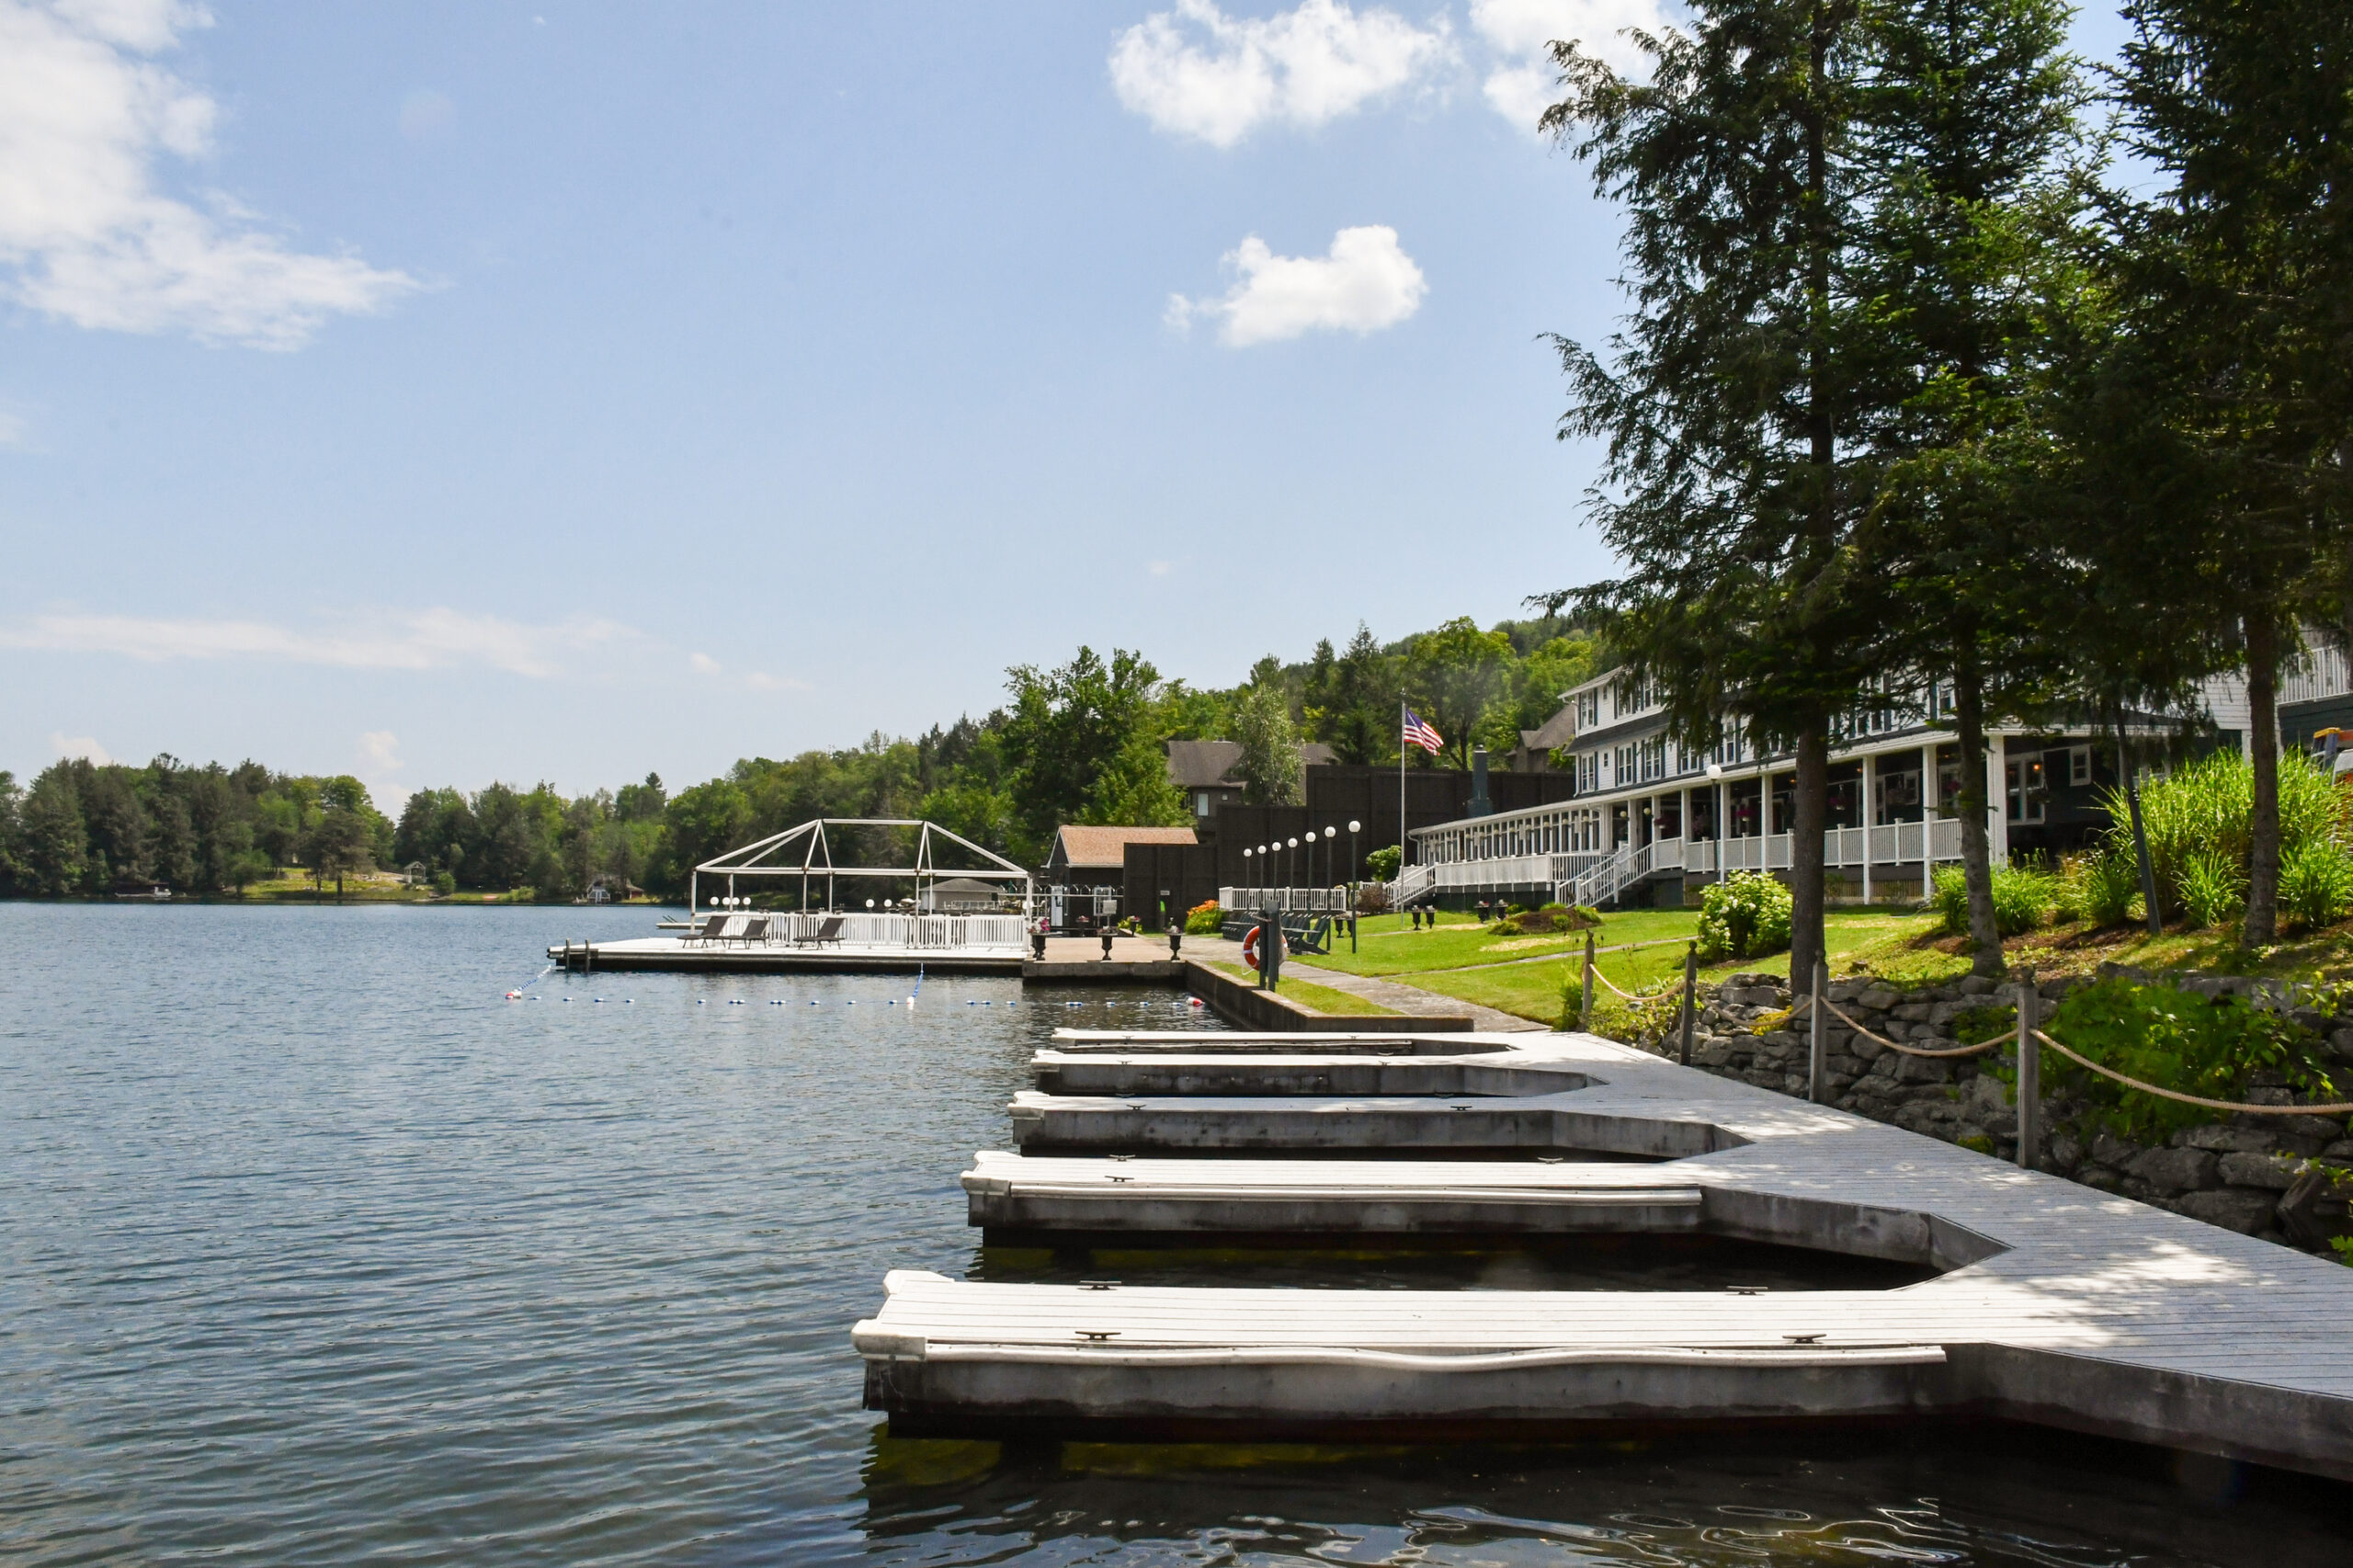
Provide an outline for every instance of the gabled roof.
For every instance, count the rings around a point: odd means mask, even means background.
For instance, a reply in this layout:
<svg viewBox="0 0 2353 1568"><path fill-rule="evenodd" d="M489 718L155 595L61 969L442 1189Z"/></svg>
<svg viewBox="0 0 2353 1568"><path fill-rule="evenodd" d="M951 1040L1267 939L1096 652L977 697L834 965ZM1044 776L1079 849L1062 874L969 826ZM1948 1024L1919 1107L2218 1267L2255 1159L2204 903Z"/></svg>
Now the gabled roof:
<svg viewBox="0 0 2353 1568"><path fill-rule="evenodd" d="M1051 859L1072 866L1120 867L1123 865L1125 846L1135 844L1191 846L1199 842L1191 827L1180 827L1066 824L1058 828L1055 847Z"/></svg>
<svg viewBox="0 0 2353 1568"><path fill-rule="evenodd" d="M1565 705L1537 730L1520 732L1523 746L1529 749L1552 750L1569 745L1575 739L1574 704Z"/></svg>
<svg viewBox="0 0 2353 1568"><path fill-rule="evenodd" d="M1181 790L1224 788L1240 788L1243 782L1233 771L1242 757L1242 745L1233 741L1213 740L1210 741L1171 741L1167 744L1167 775L1170 782ZM1302 763L1310 767L1337 763L1336 753L1327 744L1309 742L1299 746Z"/></svg>
<svg viewBox="0 0 2353 1568"><path fill-rule="evenodd" d="M1243 751L1238 743L1228 741L1173 741L1167 742L1167 771L1169 781L1180 789L1198 789L1236 785L1239 781L1230 776Z"/></svg>

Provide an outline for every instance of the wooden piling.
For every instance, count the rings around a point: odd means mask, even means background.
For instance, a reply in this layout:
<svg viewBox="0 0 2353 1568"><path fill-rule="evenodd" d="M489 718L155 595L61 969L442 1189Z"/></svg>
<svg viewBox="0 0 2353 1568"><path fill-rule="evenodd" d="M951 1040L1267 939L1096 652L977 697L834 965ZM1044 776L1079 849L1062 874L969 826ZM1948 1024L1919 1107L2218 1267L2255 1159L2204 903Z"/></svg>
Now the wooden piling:
<svg viewBox="0 0 2353 1568"><path fill-rule="evenodd" d="M1688 1067L1691 1063L1696 1017L1696 983L1697 973L1696 943L1688 945L1684 969L1684 978L1680 1028L1680 1064Z"/></svg>
<svg viewBox="0 0 2353 1568"><path fill-rule="evenodd" d="M1592 1026L1596 990L1596 938L1592 931L1587 931L1584 954L1580 1028L1589 1032Z"/></svg>
<svg viewBox="0 0 2353 1568"><path fill-rule="evenodd" d="M1825 1103L1828 1098L1827 1089L1825 1006L1828 978L1826 961L1818 959L1813 971L1810 1013L1811 1027L1808 1098L1814 1103Z"/></svg>
<svg viewBox="0 0 2353 1568"><path fill-rule="evenodd" d="M2018 1129L2017 1158L2021 1168L2033 1169L2040 1161L2040 1042L2035 1034L2039 997L2032 967L2021 970L2018 985L2017 1096Z"/></svg>

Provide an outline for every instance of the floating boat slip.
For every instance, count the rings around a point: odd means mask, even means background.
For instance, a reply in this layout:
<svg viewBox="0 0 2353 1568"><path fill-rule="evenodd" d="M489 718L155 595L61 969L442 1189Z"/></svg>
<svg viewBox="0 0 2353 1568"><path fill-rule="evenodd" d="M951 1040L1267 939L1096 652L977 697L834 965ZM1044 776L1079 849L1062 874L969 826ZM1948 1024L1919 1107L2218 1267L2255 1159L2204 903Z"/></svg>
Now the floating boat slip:
<svg viewBox="0 0 2353 1568"><path fill-rule="evenodd" d="M1451 1058L1377 1055L1362 1051L1325 1054L1310 1047L1307 1053L1270 1057L1263 1052L1166 1054L1041 1051L1033 1060L1039 1091L1050 1096L1511 1096L1572 1090L1585 1086L1585 1076L1572 1070L1506 1065L1480 1054Z"/></svg>
<svg viewBox="0 0 2353 1568"><path fill-rule="evenodd" d="M1878 1290L1375 1290L973 1283L926 1273L892 1273L881 1313L855 1327L870 1407L889 1412L894 1433L1348 1437L1464 1432L1553 1436L1654 1425L1992 1415L2353 1478L2353 1269L1894 1129L1689 1070L1588 1035L1521 1035L1447 1043L1495 1045L1484 1062L1529 1068L1531 1083L1574 1073L1586 1085L1504 1100L1355 1096L1018 1096L1021 1142L1180 1149L1276 1137L1331 1148L1334 1159L983 1156L964 1178L972 1220L987 1227L1080 1233L1429 1231L1524 1234L1616 1210L1609 1231L1689 1230L1924 1265L1943 1271L1927 1281ZM1509 1142L1525 1136L1547 1114L1565 1160L1393 1160L1383 1142L1461 1127ZM1150 1051L1158 1066L1229 1072L1233 1040L1189 1037ZM1683 1145L1649 1164L1574 1160L1593 1137ZM1099 1040L1064 1038L1049 1057L1091 1051ZM1252 1054L1277 1074L1322 1070ZM1116 1054L1145 1060L1146 1041L1124 1040Z"/></svg>
<svg viewBox="0 0 2353 1568"><path fill-rule="evenodd" d="M1295 1234L1539 1234L1585 1231L1654 1233L1687 1233L1699 1228L1705 1195L1699 1187L1664 1176L1655 1165L1616 1163L1525 1163L1290 1162L1057 1159L984 1152L962 1176L971 1224L999 1232L1290 1233Z"/></svg>
<svg viewBox="0 0 2353 1568"><path fill-rule="evenodd" d="M1408 1155L1438 1151L1504 1150L1670 1159L1711 1152L1730 1136L1705 1119L1627 1116L1568 1101L1579 1091L1539 1096L1227 1097L1054 1096L1022 1090L1008 1108L1016 1142L1025 1150L1134 1152L1290 1151L1302 1153L1381 1152Z"/></svg>

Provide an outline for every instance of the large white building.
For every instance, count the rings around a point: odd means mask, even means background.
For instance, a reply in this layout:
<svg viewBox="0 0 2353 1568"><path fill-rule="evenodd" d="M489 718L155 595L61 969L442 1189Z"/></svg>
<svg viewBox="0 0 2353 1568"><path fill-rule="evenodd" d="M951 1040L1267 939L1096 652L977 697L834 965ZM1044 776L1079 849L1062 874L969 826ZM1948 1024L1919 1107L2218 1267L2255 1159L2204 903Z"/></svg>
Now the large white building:
<svg viewBox="0 0 2353 1568"><path fill-rule="evenodd" d="M1402 894L1455 905L1500 897L1516 902L1683 905L1703 883L1745 869L1784 872L1790 867L1794 759L1788 752L1763 754L1736 727L1722 744L1699 752L1673 740L1655 694L1614 670L1563 694L1576 793L1571 801L1415 828ZM1846 715L1833 733L1824 859L1833 900L1911 901L1922 898L1936 863L1959 860L1961 767L1949 688L1938 685ZM1985 779L1989 831L1995 859L2068 853L2107 822L2100 793L2117 781L2116 757L2084 729L1992 726ZM2313 652L2307 670L2281 683L2282 732L2292 745L2317 722L2353 723L2346 660L2333 649ZM2205 705L2225 741L2244 745L2247 712L2243 683L2231 678L2209 683Z"/></svg>

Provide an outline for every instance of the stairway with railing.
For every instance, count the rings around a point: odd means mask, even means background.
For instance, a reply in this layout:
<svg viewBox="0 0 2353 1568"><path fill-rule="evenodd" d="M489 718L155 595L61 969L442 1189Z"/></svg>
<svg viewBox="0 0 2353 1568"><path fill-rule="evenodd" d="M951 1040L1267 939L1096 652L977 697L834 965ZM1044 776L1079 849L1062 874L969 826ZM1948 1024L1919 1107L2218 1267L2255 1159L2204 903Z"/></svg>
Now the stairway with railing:
<svg viewBox="0 0 2353 1568"><path fill-rule="evenodd" d="M1391 910L1403 910L1416 903L1434 897L1438 886L1438 869L1429 865L1401 866L1398 878L1385 885Z"/></svg>
<svg viewBox="0 0 2353 1568"><path fill-rule="evenodd" d="M1653 868L1654 844L1628 845L1555 886L1555 901L1575 906L1597 907L1617 898L1626 887L1648 875Z"/></svg>

